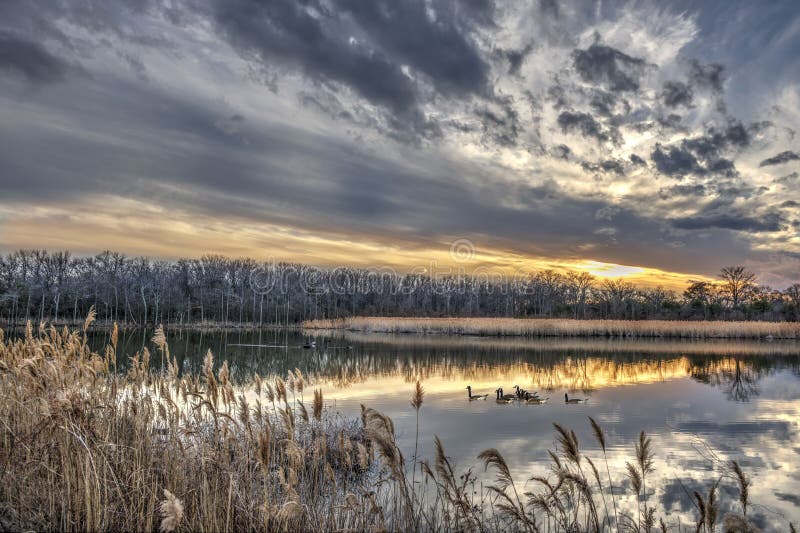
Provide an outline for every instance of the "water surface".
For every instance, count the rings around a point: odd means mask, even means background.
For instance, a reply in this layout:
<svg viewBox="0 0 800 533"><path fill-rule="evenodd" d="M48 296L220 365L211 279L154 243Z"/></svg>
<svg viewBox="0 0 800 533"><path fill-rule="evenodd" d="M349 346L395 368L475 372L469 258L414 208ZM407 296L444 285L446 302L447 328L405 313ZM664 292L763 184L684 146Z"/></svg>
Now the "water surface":
<svg viewBox="0 0 800 533"><path fill-rule="evenodd" d="M653 438L657 469L648 485L651 503L657 499L669 513L668 522L687 526L695 520L691 493L696 489L706 494L713 483L720 481L721 517L727 509L738 509L736 485L724 468L734 458L754 481L751 489L752 517L765 529L787 530L787 518L800 523L800 354L797 342L714 342L483 338L399 335L339 334L307 336L297 332L269 330L254 332L173 332L168 335L171 351L177 358L182 372L197 372L209 348L218 360L227 359L234 378L244 383L254 374L286 378L287 371L299 368L309 382L306 401L310 401L312 387L322 389L327 406L346 415L359 415L361 403L384 412L394 419L403 454L409 459L414 451L416 419L409 400L414 382L419 378L426 392L419 419L420 457L433 457L433 435L440 435L448 454L462 470L473 466L486 481L476 457L485 448L495 447L504 455L521 489L539 489L527 480L533 475L547 474L549 449L554 449L553 421L575 430L586 455L602 462L602 453L592 436L587 416L595 418L606 431L611 472L618 489L617 504L630 510L636 507L624 474L625 461L633 461L634 443L642 429ZM547 405L496 404L493 391L502 385L508 393L515 384L549 398ZM130 355L149 343L151 332L131 331L121 335L120 350ZM465 388L469 384L476 393L489 393L488 401L468 401ZM564 393L589 400L587 404L565 405ZM97 348L107 341L107 333L98 332L92 340ZM302 348L315 339L315 348ZM154 356L151 363L157 367L161 362Z"/></svg>

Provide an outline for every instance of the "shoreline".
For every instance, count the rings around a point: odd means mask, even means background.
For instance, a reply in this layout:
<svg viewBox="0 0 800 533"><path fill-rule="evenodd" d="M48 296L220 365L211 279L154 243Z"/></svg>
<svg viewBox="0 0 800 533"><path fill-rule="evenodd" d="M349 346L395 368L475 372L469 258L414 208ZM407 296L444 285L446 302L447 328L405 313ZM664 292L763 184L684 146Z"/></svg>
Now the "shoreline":
<svg viewBox="0 0 800 533"><path fill-rule="evenodd" d="M318 320L307 321L302 324L304 330L339 331L374 333L470 336L481 337L538 337L595 338L741 339L776 340L800 340L800 322L677 321L655 320L592 320L525 318L437 318L353 317L344 319Z"/></svg>

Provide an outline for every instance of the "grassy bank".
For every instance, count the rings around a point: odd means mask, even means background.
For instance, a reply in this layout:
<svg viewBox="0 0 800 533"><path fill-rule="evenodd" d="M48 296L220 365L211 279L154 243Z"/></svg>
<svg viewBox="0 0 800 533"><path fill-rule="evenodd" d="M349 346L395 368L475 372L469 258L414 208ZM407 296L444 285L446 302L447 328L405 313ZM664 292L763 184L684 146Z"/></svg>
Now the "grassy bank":
<svg viewBox="0 0 800 533"><path fill-rule="evenodd" d="M673 338L700 339L800 339L800 322L740 322L718 321L666 321L652 320L636 321L614 320L534 319L494 318L409 318L387 317L353 317L351 318L307 321L302 324L305 329L338 329L361 332L435 334L490 336L557 337Z"/></svg>
<svg viewBox="0 0 800 533"><path fill-rule="evenodd" d="M299 371L269 383L257 376L247 387L235 387L229 379L228 363L216 364L209 352L201 375L181 375L160 329L153 338L153 350L135 354L125 375L116 374L116 333L103 353L92 353L85 342L91 318L80 332L28 327L24 339L0 341L0 530L181 531L226 531L249 530L286 531L575 531L680 529L648 496L647 484L652 479L654 451L645 433L631 446L632 454L626 479L613 479L605 461L606 437L602 428L589 419L602 454L588 458L580 448L574 431L555 425L556 444L548 476L514 480L500 449L483 450L477 461L495 477L486 486L471 471L456 472L437 436L435 456L429 460L405 457L398 446L392 419L363 405L361 418L347 419L328 411L320 391L311 391ZM720 487L692 495L699 511L691 530L712 532L722 521L730 531L746 531L748 527L748 479L735 462L726 466L724 479L739 496L736 511L720 516ZM420 385L410 392L412 414L424 416L424 391ZM622 490L634 495L638 505L628 511L616 506ZM151 357L161 362L161 371L150 370Z"/></svg>

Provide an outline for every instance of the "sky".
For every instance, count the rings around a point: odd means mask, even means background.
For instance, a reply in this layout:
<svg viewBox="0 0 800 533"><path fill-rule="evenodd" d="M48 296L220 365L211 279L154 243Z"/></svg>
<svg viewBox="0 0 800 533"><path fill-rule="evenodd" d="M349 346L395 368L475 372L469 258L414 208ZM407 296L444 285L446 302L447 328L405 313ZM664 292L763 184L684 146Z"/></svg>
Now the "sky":
<svg viewBox="0 0 800 533"><path fill-rule="evenodd" d="M211 254L297 261L319 265L387 266L408 270L431 264L512 269L576 269L650 285L684 286L687 280L714 276L723 265L744 264L778 289L800 280L800 6L795 0L758 3L729 0L688 1L436 0L117 0L53 1L3 0L0 4L0 250L37 247L88 254L107 249L166 258Z"/></svg>

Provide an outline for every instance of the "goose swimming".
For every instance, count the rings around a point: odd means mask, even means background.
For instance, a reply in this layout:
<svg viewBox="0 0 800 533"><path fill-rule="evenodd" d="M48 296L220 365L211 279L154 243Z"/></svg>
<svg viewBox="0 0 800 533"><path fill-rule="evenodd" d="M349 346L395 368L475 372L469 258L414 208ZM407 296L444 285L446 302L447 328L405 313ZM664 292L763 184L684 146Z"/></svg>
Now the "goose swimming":
<svg viewBox="0 0 800 533"><path fill-rule="evenodd" d="M472 390L470 385L469 384L466 388L468 392L468 398L470 401L477 400L481 400L479 399L485 400L488 396L488 394L478 395L474 395L472 394Z"/></svg>
<svg viewBox="0 0 800 533"><path fill-rule="evenodd" d="M568 394L566 392L565 394L565 403L569 404L573 404L584 403L588 402L588 398L578 399L580 398L569 398Z"/></svg>

